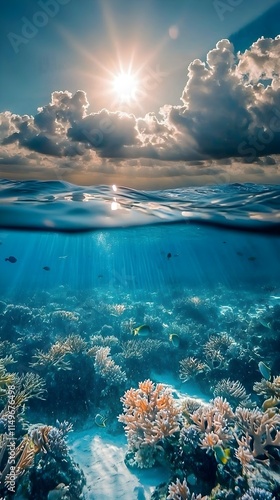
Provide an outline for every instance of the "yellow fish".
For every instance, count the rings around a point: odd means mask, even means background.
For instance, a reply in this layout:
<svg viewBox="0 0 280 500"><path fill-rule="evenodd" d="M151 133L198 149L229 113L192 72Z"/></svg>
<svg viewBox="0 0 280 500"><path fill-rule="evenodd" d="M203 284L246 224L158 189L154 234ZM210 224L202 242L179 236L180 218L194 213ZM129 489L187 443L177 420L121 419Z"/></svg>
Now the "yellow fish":
<svg viewBox="0 0 280 500"><path fill-rule="evenodd" d="M230 458L230 448L225 449L220 445L215 445L213 448L215 457L217 462L223 464L221 465L226 465L228 461Z"/></svg>
<svg viewBox="0 0 280 500"><path fill-rule="evenodd" d="M175 347L179 347L180 345L180 339L179 335L175 334L170 334L169 336L169 340L172 344Z"/></svg>
<svg viewBox="0 0 280 500"><path fill-rule="evenodd" d="M107 418L104 415L98 414L95 417L95 424L100 427L106 427Z"/></svg>
<svg viewBox="0 0 280 500"><path fill-rule="evenodd" d="M141 325L138 327L133 329L133 335L136 336L136 335L140 337L148 337L151 333L151 328L147 325Z"/></svg>
<svg viewBox="0 0 280 500"><path fill-rule="evenodd" d="M280 403L280 399L279 399L276 397L271 396L271 397L265 400L262 406L263 410L266 411L269 409L274 408Z"/></svg>

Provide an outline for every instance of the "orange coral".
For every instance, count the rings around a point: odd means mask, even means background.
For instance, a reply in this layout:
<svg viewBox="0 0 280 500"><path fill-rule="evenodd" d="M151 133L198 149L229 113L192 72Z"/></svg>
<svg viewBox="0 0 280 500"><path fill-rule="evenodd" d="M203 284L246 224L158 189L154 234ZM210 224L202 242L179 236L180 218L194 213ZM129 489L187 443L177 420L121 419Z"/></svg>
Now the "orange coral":
<svg viewBox="0 0 280 500"><path fill-rule="evenodd" d="M162 439L172 435L179 430L179 422L180 408L176 404L170 390L162 384L155 385L149 379L139 383L139 389L131 389L127 391L121 399L124 405L124 413L118 417L119 421L125 423L125 431L127 435L130 448L135 451L144 445L153 445Z"/></svg>
<svg viewBox="0 0 280 500"><path fill-rule="evenodd" d="M199 431L203 432L204 436L201 440L201 447L210 449L217 444L224 444L232 440L232 433L227 421L234 415L229 403L224 399L219 397L213 400L211 405L200 406L190 417Z"/></svg>

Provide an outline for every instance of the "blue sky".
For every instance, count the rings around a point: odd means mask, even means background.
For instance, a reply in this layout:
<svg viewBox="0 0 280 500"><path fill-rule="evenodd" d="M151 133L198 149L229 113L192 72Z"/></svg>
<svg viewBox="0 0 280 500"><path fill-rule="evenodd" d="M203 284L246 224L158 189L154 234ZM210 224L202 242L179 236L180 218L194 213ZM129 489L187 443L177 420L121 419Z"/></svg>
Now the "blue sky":
<svg viewBox="0 0 280 500"><path fill-rule="evenodd" d="M121 184L139 188L150 188L221 182L252 181L279 182L279 159L280 109L278 56L280 44L277 36L279 32L280 2L274 0L132 0L9 0L2 9L0 23L0 91L0 176L11 178L58 178L84 184ZM263 36L266 41L257 42Z"/></svg>

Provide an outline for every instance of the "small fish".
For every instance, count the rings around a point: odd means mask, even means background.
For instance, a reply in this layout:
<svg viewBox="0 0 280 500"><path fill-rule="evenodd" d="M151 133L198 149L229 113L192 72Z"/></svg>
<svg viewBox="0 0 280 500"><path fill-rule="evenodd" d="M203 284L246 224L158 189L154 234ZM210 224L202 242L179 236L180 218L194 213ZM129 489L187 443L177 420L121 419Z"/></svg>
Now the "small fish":
<svg viewBox="0 0 280 500"><path fill-rule="evenodd" d="M244 254L242 252L238 251L235 253L239 256L243 256Z"/></svg>
<svg viewBox="0 0 280 500"><path fill-rule="evenodd" d="M225 449L220 445L215 445L213 448L215 457L217 462L225 466L230 458L230 448Z"/></svg>
<svg viewBox="0 0 280 500"><path fill-rule="evenodd" d="M261 319L259 319L259 323L266 328L271 329L271 323L269 322L264 321L266 320Z"/></svg>
<svg viewBox="0 0 280 500"><path fill-rule="evenodd" d="M69 256L65 255L64 256L60 256L57 258L61 259L65 259Z"/></svg>
<svg viewBox="0 0 280 500"><path fill-rule="evenodd" d="M271 375L271 370L264 362L260 361L258 364L258 367L261 374L264 378L266 380L270 381L272 376Z"/></svg>
<svg viewBox="0 0 280 500"><path fill-rule="evenodd" d="M45 266L44 265L43 270L48 271L50 271L50 267L49 266Z"/></svg>
<svg viewBox="0 0 280 500"><path fill-rule="evenodd" d="M150 329L149 325L140 325L140 326L133 329L133 334L134 336L138 335L140 337L148 337L151 333L151 327Z"/></svg>
<svg viewBox="0 0 280 500"><path fill-rule="evenodd" d="M172 344L174 347L178 348L180 345L180 339L179 335L175 334L170 334L169 336L169 340Z"/></svg>
<svg viewBox="0 0 280 500"><path fill-rule="evenodd" d="M169 252L167 255L167 259L170 259L172 256L173 255Z"/></svg>
<svg viewBox="0 0 280 500"><path fill-rule="evenodd" d="M251 261L255 261L256 259L256 257L252 256L248 257L248 260Z"/></svg>
<svg viewBox="0 0 280 500"><path fill-rule="evenodd" d="M108 418L105 417L105 416L98 413L95 417L95 424L100 427L106 427L106 421L107 423Z"/></svg>
<svg viewBox="0 0 280 500"><path fill-rule="evenodd" d="M17 262L17 260L14 256L10 256L7 258L5 258L5 261L10 261L8 262L13 263Z"/></svg>
<svg viewBox="0 0 280 500"><path fill-rule="evenodd" d="M103 276L104 275L100 274L96 277L101 278L103 278Z"/></svg>

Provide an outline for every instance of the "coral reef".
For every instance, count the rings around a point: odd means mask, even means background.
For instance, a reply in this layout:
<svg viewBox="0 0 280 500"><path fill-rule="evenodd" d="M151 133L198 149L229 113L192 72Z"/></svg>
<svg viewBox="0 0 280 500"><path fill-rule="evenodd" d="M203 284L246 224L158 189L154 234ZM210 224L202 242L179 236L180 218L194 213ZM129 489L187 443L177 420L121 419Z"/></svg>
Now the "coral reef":
<svg viewBox="0 0 280 500"><path fill-rule="evenodd" d="M266 401L270 400L269 402L274 404L274 406L275 406L280 403L280 376L277 376L272 378L272 380L267 380L263 378L262 378L261 382L255 382L253 386L253 390L259 395L263 395L266 397ZM268 404L267 402L266 405Z"/></svg>
<svg viewBox="0 0 280 500"><path fill-rule="evenodd" d="M251 440L250 446L252 450L252 454L254 458L266 456L269 457L269 453L266 448L270 446L273 447L280 447L280 415L271 410L264 413L257 409L237 408L236 413L237 422L242 430L245 431L246 435L250 436Z"/></svg>
<svg viewBox="0 0 280 500"><path fill-rule="evenodd" d="M169 389L160 384L154 384L150 379L143 382L139 383L139 389L129 389L121 399L124 407L124 413L118 417L119 421L125 424L125 431L128 441L129 451L133 451L136 464L142 467L149 467L153 465L157 458L157 453L160 449L157 445L164 446L164 440L179 431L179 419L180 409L173 398Z"/></svg>
<svg viewBox="0 0 280 500"><path fill-rule="evenodd" d="M173 482L169 484L168 491L168 495L165 500L207 500L206 496L202 497L201 495L197 495L191 494L189 488L188 488L186 479L184 479L182 483L177 477L176 483Z"/></svg>
<svg viewBox="0 0 280 500"><path fill-rule="evenodd" d="M242 297L220 284L211 293L204 287L191 288L172 284L172 289L155 290L150 293L136 288L133 292L118 286L117 291L102 285L90 289L75 291L65 286L41 291L34 295L18 295L16 300L5 296L0 303L0 449L3 493L7 474L8 387L15 386L17 487L20 494L35 498L80 497L83 480L76 465L72 463L67 449L64 419L82 427L94 425L96 415L104 416L104 432L118 433L124 424L129 447L126 462L128 466L147 467L163 463L171 472L163 489L162 498L205 498L218 499L278 499L280 488L277 473L280 460L280 377L277 373L280 357L279 329L280 307L269 302L267 292L261 291L259 299L243 290ZM200 390L210 402L206 404L194 398L182 398L182 392L193 385L186 381L193 381L194 388ZM258 367L260 360L266 364L274 376L262 380ZM133 329L147 323L151 331L146 338L134 335ZM175 386L174 396L165 385L155 383L163 380ZM76 493L69 489L73 477L78 482ZM49 422L54 425L28 424L32 422ZM179 345L171 342L175 333Z"/></svg>
<svg viewBox="0 0 280 500"><path fill-rule="evenodd" d="M100 347L96 352L94 366L96 373L101 376L101 378L105 379L108 386L118 386L126 381L127 378L125 372L121 370L120 366L116 364L110 355L110 347Z"/></svg>
<svg viewBox="0 0 280 500"><path fill-rule="evenodd" d="M261 488L250 488L246 494L242 495L241 500L276 500L270 492Z"/></svg>
<svg viewBox="0 0 280 500"><path fill-rule="evenodd" d="M205 372L209 369L207 365L196 358L194 357L187 357L180 361L180 367L179 376L182 381L185 382L190 379L196 378L199 374Z"/></svg>
<svg viewBox="0 0 280 500"><path fill-rule="evenodd" d="M221 379L216 385L213 391L214 397L220 396L226 398L233 407L235 408L240 405L243 406L247 406L250 402L250 395L247 395L245 388L239 380L234 381L229 379Z"/></svg>

